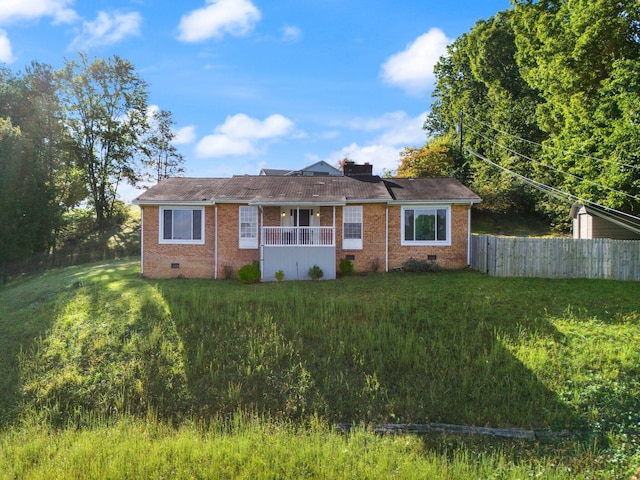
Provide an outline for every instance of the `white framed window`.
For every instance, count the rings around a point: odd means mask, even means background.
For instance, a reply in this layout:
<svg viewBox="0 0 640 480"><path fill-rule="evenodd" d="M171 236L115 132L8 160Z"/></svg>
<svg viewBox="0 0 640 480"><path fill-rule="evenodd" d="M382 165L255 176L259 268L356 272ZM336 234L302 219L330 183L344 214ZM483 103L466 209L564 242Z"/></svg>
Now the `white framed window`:
<svg viewBox="0 0 640 480"><path fill-rule="evenodd" d="M403 206L401 210L401 244L406 246L415 245L433 245L448 246L451 244L450 233L450 206Z"/></svg>
<svg viewBox="0 0 640 480"><path fill-rule="evenodd" d="M254 206L239 206L239 249L254 249L258 248L258 208Z"/></svg>
<svg viewBox="0 0 640 480"><path fill-rule="evenodd" d="M342 230L343 234L343 249L363 249L363 211L362 206L345 206L343 209L343 226Z"/></svg>
<svg viewBox="0 0 640 480"><path fill-rule="evenodd" d="M204 207L193 208L177 207L160 207L159 232L159 242L166 244L204 244Z"/></svg>

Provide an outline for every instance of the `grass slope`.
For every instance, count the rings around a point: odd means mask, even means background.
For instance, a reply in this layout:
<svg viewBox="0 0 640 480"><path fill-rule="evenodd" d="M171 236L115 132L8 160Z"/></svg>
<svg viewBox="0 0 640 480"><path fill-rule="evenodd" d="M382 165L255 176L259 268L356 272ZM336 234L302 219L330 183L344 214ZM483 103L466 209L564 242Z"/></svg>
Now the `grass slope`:
<svg viewBox="0 0 640 480"><path fill-rule="evenodd" d="M265 420L240 429L239 437L262 435L269 425L289 425L269 441L300 446L293 455L303 462L305 447L316 456L318 447L299 437L314 433L330 442L350 442L326 427L339 422L442 422L482 426L596 430L602 434L551 446L517 446L438 437L419 442L419 457L460 469L473 460L468 478L479 477L479 469L507 461L505 479L522 475L543 470L563 477L569 467L574 475L629 476L640 460L637 433L640 429L640 300L635 283L586 280L498 279L471 272L443 272L428 275L384 274L325 282L295 282L243 285L228 281L174 280L152 281L140 279L136 261L120 261L54 271L0 288L0 420L6 432L0 456L0 467L36 448L20 436L33 434L34 425L85 427L85 438L65 429L63 442L90 444L102 425L128 418L143 419L125 426L144 438L145 419L181 425L178 436L192 434L211 448L219 448L209 435L238 416ZM34 442L59 438L46 429ZM170 438L168 449L182 448L181 438ZM54 455L37 461L52 466L57 462ZM325 427L299 430L311 421Z"/></svg>

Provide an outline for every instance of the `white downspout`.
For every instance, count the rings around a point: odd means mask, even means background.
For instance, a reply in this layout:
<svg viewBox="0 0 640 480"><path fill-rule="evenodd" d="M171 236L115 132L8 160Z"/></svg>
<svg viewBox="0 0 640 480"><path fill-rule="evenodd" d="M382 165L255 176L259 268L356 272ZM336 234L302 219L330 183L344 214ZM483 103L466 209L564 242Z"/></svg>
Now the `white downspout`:
<svg viewBox="0 0 640 480"><path fill-rule="evenodd" d="M214 211L214 227L215 231L214 236L214 279L218 279L218 208L215 204Z"/></svg>
<svg viewBox="0 0 640 480"><path fill-rule="evenodd" d="M388 272L389 254L389 216L388 203L385 210L385 272Z"/></svg>
<svg viewBox="0 0 640 480"><path fill-rule="evenodd" d="M471 203L469 204L468 213L468 227L467 236L468 240L467 251L467 266L471 266L471 209L473 204Z"/></svg>
<svg viewBox="0 0 640 480"><path fill-rule="evenodd" d="M260 265L261 281L264 281L264 245L262 231L264 223L264 214L263 207L259 205L260 213L260 225L258 229L259 240L260 250Z"/></svg>
<svg viewBox="0 0 640 480"><path fill-rule="evenodd" d="M337 252L336 237L336 209L335 205L332 207L333 211L333 217L332 221L333 225L333 244L335 248L336 246L336 250Z"/></svg>
<svg viewBox="0 0 640 480"><path fill-rule="evenodd" d="M141 259L140 261L141 275L144 276L144 209L141 205L140 207L141 215Z"/></svg>

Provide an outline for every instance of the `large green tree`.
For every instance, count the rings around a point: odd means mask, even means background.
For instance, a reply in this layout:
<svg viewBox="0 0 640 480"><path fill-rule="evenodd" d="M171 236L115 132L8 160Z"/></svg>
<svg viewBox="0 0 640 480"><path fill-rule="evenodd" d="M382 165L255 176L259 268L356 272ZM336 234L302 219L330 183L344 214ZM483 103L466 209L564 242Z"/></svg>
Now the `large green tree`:
<svg viewBox="0 0 640 480"><path fill-rule="evenodd" d="M92 60L82 53L77 60L68 61L59 76L60 91L66 115L67 128L73 142L76 161L83 173L91 204L95 210L98 228L105 229L115 213L118 188L124 181L134 184L139 180L141 168L140 159L143 152L141 146L148 129L147 116L147 84L135 71L131 63L116 56L105 59L96 58Z"/></svg>
<svg viewBox="0 0 640 480"><path fill-rule="evenodd" d="M457 38L448 48L448 54L440 59L435 69L437 81L433 94L434 99L431 111L425 123L425 128L430 135L451 139L456 134L464 136L464 146L470 148L506 169L529 177L535 175L535 164L528 159L535 155L537 150L535 143L545 138L535 122L535 109L540 100L536 92L521 77L516 59L515 34L512 27L513 11L498 12L495 17L477 22L471 31ZM496 209L534 210L538 195L507 172L466 154L468 166L465 178L468 184L483 197L485 206ZM532 142L522 142L523 138Z"/></svg>
<svg viewBox="0 0 640 480"><path fill-rule="evenodd" d="M69 144L56 91L55 73L49 65L33 63L21 74L15 74L4 68L0 74L0 193L0 262L5 263L25 258L55 249L57 236L63 224L63 215L67 208L78 202L82 197L75 181L74 168L69 153Z"/></svg>
<svg viewBox="0 0 640 480"><path fill-rule="evenodd" d="M556 174L549 180L557 187L583 199L636 213L640 211L640 8L637 0L551 0L545 1L517 0L514 15L514 30L516 34L517 56L523 78L543 99L536 112L537 123L548 136L541 156L545 164L555 169Z"/></svg>

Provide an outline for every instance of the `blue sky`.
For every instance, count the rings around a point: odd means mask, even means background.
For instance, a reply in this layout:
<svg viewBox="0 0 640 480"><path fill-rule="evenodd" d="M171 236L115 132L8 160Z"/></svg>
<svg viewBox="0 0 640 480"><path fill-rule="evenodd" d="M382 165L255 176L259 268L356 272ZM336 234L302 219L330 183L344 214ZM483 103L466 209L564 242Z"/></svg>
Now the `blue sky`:
<svg viewBox="0 0 640 480"><path fill-rule="evenodd" d="M509 7L509 0L199 0L163 1L139 0L0 0L0 60L17 72L34 60L60 67L80 51L102 58L116 54L132 62L139 74L149 83L150 104L172 112L178 134L176 145L185 158L187 176L225 177L236 174L257 174L261 168L295 169L323 160L335 166L345 156L358 162L372 162L376 173L396 168L402 147L422 145L427 139L421 125L430 107L434 65L448 43L471 28L478 19L485 19Z"/></svg>

